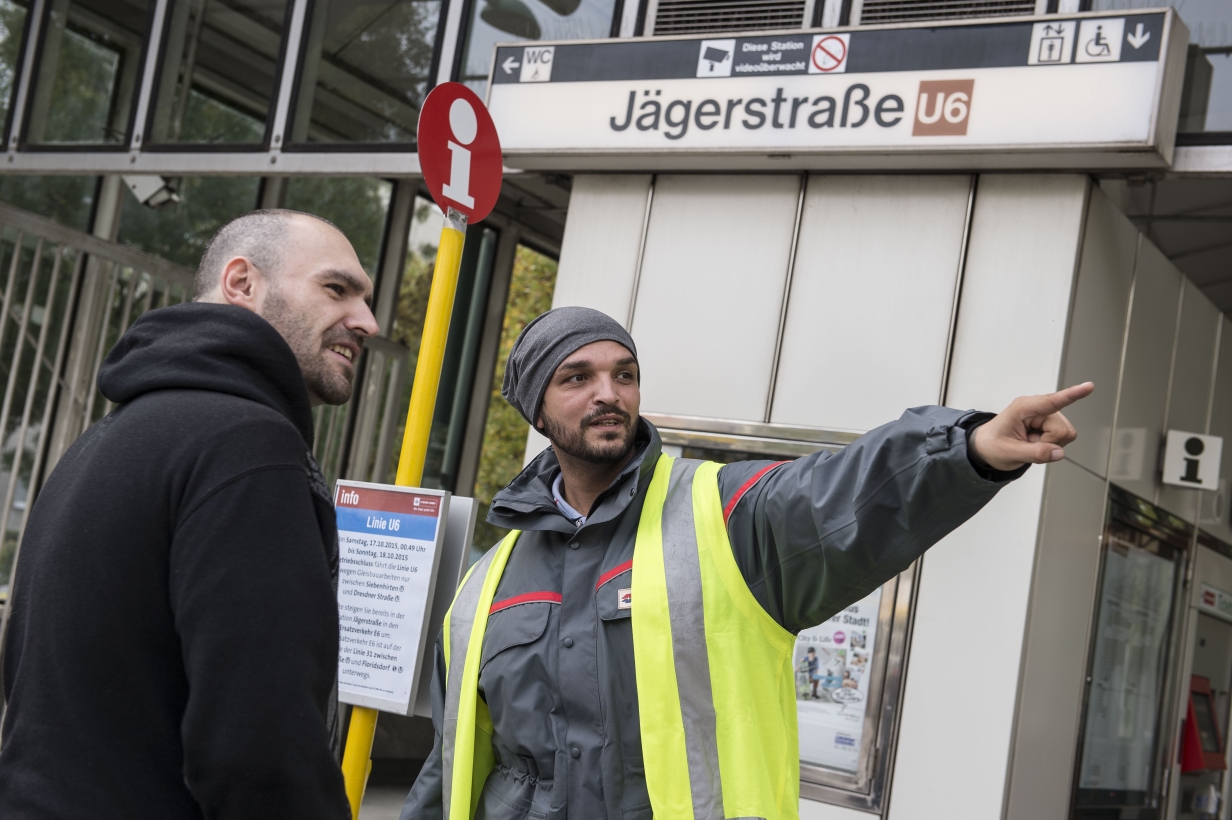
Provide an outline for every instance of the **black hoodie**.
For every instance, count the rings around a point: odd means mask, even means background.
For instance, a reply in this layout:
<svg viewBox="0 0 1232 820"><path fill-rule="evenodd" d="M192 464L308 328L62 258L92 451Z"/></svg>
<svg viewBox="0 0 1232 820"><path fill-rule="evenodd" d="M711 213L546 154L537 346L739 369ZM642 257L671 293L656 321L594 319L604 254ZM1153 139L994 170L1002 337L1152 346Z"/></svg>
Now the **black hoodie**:
<svg viewBox="0 0 1232 820"><path fill-rule="evenodd" d="M85 432L60 460L32 508L14 583L12 618L4 653L4 683L8 704L0 750L0 818L32 818L249 818L349 818L340 772L331 751L327 712L337 669L336 532L330 497L310 454L313 421L307 392L291 348L265 320L239 307L187 303L143 315L109 354L98 379L102 394L120 406Z"/></svg>

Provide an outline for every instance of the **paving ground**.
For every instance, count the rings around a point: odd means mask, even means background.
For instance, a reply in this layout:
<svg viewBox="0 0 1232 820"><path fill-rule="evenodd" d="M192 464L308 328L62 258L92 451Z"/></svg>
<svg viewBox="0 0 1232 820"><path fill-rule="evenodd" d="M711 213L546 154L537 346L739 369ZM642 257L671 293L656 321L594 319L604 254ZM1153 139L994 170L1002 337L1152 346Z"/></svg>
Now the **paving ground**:
<svg viewBox="0 0 1232 820"><path fill-rule="evenodd" d="M360 813L360 820L397 820L409 789L401 786L395 787L388 787L377 786L366 789Z"/></svg>

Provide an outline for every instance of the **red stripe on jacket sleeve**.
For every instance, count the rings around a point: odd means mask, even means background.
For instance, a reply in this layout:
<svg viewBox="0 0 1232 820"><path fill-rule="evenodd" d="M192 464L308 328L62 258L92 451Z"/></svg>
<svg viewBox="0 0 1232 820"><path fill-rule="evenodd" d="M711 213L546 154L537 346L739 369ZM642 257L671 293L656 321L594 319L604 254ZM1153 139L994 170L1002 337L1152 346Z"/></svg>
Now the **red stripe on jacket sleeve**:
<svg viewBox="0 0 1232 820"><path fill-rule="evenodd" d="M489 611L490 615L507 608L526 603L551 603L560 604L562 600L562 594L545 591L538 591L519 595L494 603Z"/></svg>
<svg viewBox="0 0 1232 820"><path fill-rule="evenodd" d="M631 570L633 564L632 559L610 570L602 575L599 579L596 585L596 591L605 584L627 571Z"/></svg>
<svg viewBox="0 0 1232 820"><path fill-rule="evenodd" d="M741 486L725 506L723 512L724 520L726 524L732 512L737 504L752 487L767 474L772 470L789 462L781 461L770 465L759 471Z"/></svg>

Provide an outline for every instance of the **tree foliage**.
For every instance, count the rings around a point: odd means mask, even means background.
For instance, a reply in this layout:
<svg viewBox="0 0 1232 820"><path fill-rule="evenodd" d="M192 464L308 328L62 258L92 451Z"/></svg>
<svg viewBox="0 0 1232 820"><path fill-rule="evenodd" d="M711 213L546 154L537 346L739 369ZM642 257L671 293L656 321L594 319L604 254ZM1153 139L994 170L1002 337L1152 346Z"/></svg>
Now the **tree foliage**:
<svg viewBox="0 0 1232 820"><path fill-rule="evenodd" d="M499 354L491 391L475 493L480 512L473 543L483 551L498 542L508 532L483 520L495 494L516 477L521 470L525 455L529 425L501 395L505 366L514 343L523 329L533 318L550 309L557 272L557 262L524 246L518 246L502 330Z"/></svg>

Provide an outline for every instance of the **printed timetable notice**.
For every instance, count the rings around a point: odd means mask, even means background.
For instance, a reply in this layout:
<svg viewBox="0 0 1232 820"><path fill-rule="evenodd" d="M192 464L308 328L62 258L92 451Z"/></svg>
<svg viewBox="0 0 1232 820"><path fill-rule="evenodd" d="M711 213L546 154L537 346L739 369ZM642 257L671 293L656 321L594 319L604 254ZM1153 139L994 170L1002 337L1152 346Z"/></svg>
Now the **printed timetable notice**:
<svg viewBox="0 0 1232 820"><path fill-rule="evenodd" d="M339 699L344 702L408 715L412 709L427 637L424 626L429 612L450 494L424 489L339 481L335 495L340 557L338 596L340 620Z"/></svg>

